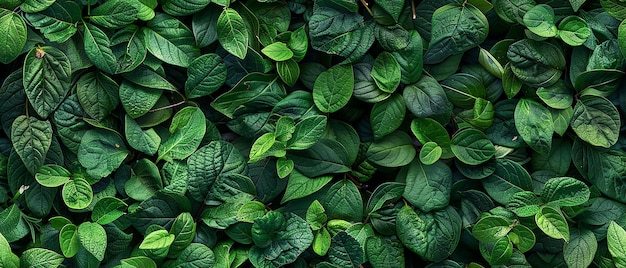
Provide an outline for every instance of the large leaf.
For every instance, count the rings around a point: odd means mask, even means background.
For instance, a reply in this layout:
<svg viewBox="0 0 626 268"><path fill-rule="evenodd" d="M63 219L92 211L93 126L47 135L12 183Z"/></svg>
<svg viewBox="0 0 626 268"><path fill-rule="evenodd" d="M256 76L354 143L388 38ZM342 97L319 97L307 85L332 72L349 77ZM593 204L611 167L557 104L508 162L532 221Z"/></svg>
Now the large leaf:
<svg viewBox="0 0 626 268"><path fill-rule="evenodd" d="M331 218L343 219L356 221L360 221L363 216L363 201L358 189L354 184L349 181L344 179L344 180L338 182L331 186L325 196L324 202L327 215Z"/></svg>
<svg viewBox="0 0 626 268"><path fill-rule="evenodd" d="M195 41L192 33L187 26L177 19L164 14L158 14L156 17L148 22L147 27L143 28L143 32L145 36L148 51L157 58L167 63L178 66L184 67L188 67L194 57L200 56L199 50L195 45Z"/></svg>
<svg viewBox="0 0 626 268"><path fill-rule="evenodd" d="M81 165L87 169L87 173L95 178L101 178L107 176L117 169L126 158L129 153L122 138L118 134L108 130L100 129L94 129L86 132L81 140L78 151L78 159Z"/></svg>
<svg viewBox="0 0 626 268"><path fill-rule="evenodd" d="M107 73L112 74L116 72L117 66L117 60L111 49L111 43L109 37L101 29L94 25L88 23L84 23L85 26L84 31L84 47L86 55L93 64L101 70Z"/></svg>
<svg viewBox="0 0 626 268"><path fill-rule="evenodd" d="M565 67L565 59L561 49L547 42L540 42L529 39L523 39L510 45L506 56L510 60L512 72L522 81L529 84L537 86L549 86L559 79Z"/></svg>
<svg viewBox="0 0 626 268"><path fill-rule="evenodd" d="M371 111L370 120L370 124L373 131L375 139L379 139L393 132L400 127L405 116L406 110L405 102L401 95L397 94L392 94L389 98L374 105Z"/></svg>
<svg viewBox="0 0 626 268"><path fill-rule="evenodd" d="M336 112L347 104L351 97L354 89L354 78L352 65L336 65L320 74L315 81L313 92L313 99L316 106L320 111L328 113Z"/></svg>
<svg viewBox="0 0 626 268"><path fill-rule="evenodd" d="M17 13L4 9L0 8L0 30L4 34L0 36L0 47L4 48L0 52L0 63L7 64L17 58L26 44L27 30L25 22Z"/></svg>
<svg viewBox="0 0 626 268"><path fill-rule="evenodd" d="M281 200L281 204L285 203L291 200L305 197L310 195L314 193L322 188L332 180L332 176L324 176L316 178L309 178L303 175L299 172L297 170L293 170L291 173L286 187L284 196Z"/></svg>
<svg viewBox="0 0 626 268"><path fill-rule="evenodd" d="M550 152L552 144L552 138L554 131L554 123L550 111L538 102L530 99L522 98L524 99L520 99L515 109L515 126L521 137L532 149L541 154L547 154Z"/></svg>
<svg viewBox="0 0 626 268"><path fill-rule="evenodd" d="M274 221L267 222L276 218L279 212L265 214L267 215L254 221L253 232L256 224L258 232L263 232L270 237L267 244L263 247L256 245L252 246L249 253L249 257L252 264L257 267L277 267L289 264L295 261L298 256L304 252L310 246L313 241L313 234L308 223L303 219L292 213L285 215L282 221L283 223L279 227L271 225ZM271 234L266 232L270 230L274 231Z"/></svg>
<svg viewBox="0 0 626 268"><path fill-rule="evenodd" d="M623 227L622 227L612 220L608 228L607 236L608 248L610 253L614 260L616 265L621 266L626 265L626 232Z"/></svg>
<svg viewBox="0 0 626 268"><path fill-rule="evenodd" d="M434 79L428 76L423 76L417 83L404 87L403 95L407 108L416 116L422 118L436 116L448 116L452 111L452 104L449 102L445 92L441 85Z"/></svg>
<svg viewBox="0 0 626 268"><path fill-rule="evenodd" d="M487 193L496 201L502 204L508 204L513 195L519 192L530 191L533 189L531 176L521 165L516 162L506 159L497 159L496 168L493 174L482 180L483 185Z"/></svg>
<svg viewBox="0 0 626 268"><path fill-rule="evenodd" d="M199 146L206 131L206 120L203 113L199 108L191 107L186 107L179 111L173 118L169 130L171 134L168 139L164 140L158 150L158 160L162 159L170 162L176 159L184 159L191 155Z"/></svg>
<svg viewBox="0 0 626 268"><path fill-rule="evenodd" d="M93 200L93 191L91 187L87 181L80 177L78 177L73 180L68 181L63 187L62 192L63 201L67 207L74 209L82 209L86 208L90 205Z"/></svg>
<svg viewBox="0 0 626 268"><path fill-rule="evenodd" d="M34 117L27 117L23 115L15 119L11 128L11 136L13 147L22 160L22 161L27 169L31 174L35 174L43 164L51 145L53 136L51 123L48 121L42 121Z"/></svg>
<svg viewBox="0 0 626 268"><path fill-rule="evenodd" d="M185 16L193 14L198 12L208 5L212 1L202 0L167 0L160 3L164 11L169 14L173 16Z"/></svg>
<svg viewBox="0 0 626 268"><path fill-rule="evenodd" d="M100 261L104 260L105 251L107 247L107 238L105 230L101 225L96 223L84 222L78 226L78 236L82 247L84 248L96 258Z"/></svg>
<svg viewBox="0 0 626 268"><path fill-rule="evenodd" d="M32 248L23 252L19 260L19 267L39 267L50 268L59 267L65 258L60 254L48 249L40 248Z"/></svg>
<svg viewBox="0 0 626 268"><path fill-rule="evenodd" d="M248 48L248 30L244 21L240 14L235 10L231 8L225 8L217 19L217 34L219 42L226 51L235 56L241 59L245 59Z"/></svg>
<svg viewBox="0 0 626 268"><path fill-rule="evenodd" d="M345 232L340 232L331 238L331 247L329 248L328 255L329 259L334 263L342 267L349 267L358 268L363 263L364 259L364 254L363 250L357 240Z"/></svg>
<svg viewBox="0 0 626 268"><path fill-rule="evenodd" d="M481 164L487 161L493 157L495 153L495 148L493 144L484 133L476 129L469 128L460 131L454 135L451 141L451 149L457 159L466 164L473 165Z"/></svg>
<svg viewBox="0 0 626 268"><path fill-rule="evenodd" d="M606 195L622 202L626 202L626 197L621 194L626 188L626 184L622 178L626 175L626 155L624 152L615 150L607 150L602 148L589 145L577 139L573 144L572 149L572 161L577 170L590 182Z"/></svg>
<svg viewBox="0 0 626 268"><path fill-rule="evenodd" d="M582 204L588 201L591 192L585 183L570 177L558 177L548 180L544 185L541 194L541 198L546 204L550 204L558 206L574 206Z"/></svg>
<svg viewBox="0 0 626 268"><path fill-rule="evenodd" d="M139 7L132 3L137 3L133 1L115 0L105 2L94 9L92 11L89 17L90 21L101 26L114 29L121 28L135 21L139 12Z"/></svg>
<svg viewBox="0 0 626 268"><path fill-rule="evenodd" d="M412 143L410 136L404 132L396 131L372 143L367 150L366 155L368 161L381 166L390 167L398 167L406 165L411 162L417 153L415 148Z"/></svg>
<svg viewBox="0 0 626 268"><path fill-rule="evenodd" d="M401 77L401 69L400 65L396 60L391 53L387 52L383 52L376 57L372 70L371 75L379 89L383 91L388 93L392 93L396 90L400 83Z"/></svg>
<svg viewBox="0 0 626 268"><path fill-rule="evenodd" d="M423 47L422 38L417 31L413 30L409 32L409 41L408 45L404 48L400 50L392 52L392 54L401 67L401 82L405 84L411 84L417 82L420 78L422 74L422 70L423 62L421 58L423 54Z"/></svg>
<svg viewBox="0 0 626 268"><path fill-rule="evenodd" d="M193 60L188 69L188 77L185 86L185 93L188 98L196 98L208 95L216 91L223 85L226 80L226 76L227 70L220 56L216 54L205 54Z"/></svg>
<svg viewBox="0 0 626 268"><path fill-rule="evenodd" d="M431 165L426 165L415 159L411 163L400 171L404 178L400 177L406 185L402 196L410 203L422 211L427 212L444 208L447 206L450 200L450 191L452 184L452 172L449 167L442 162L438 161Z"/></svg>
<svg viewBox="0 0 626 268"><path fill-rule="evenodd" d="M450 56L462 53L477 46L486 39L489 29L489 25L485 16L479 9L470 4L450 4L437 9L432 16L432 37L427 51L424 56L424 63L429 64L435 64L443 61Z"/></svg>
<svg viewBox="0 0 626 268"><path fill-rule="evenodd" d="M579 228L570 230L570 241L563 247L564 258L568 267L579 268L589 267L593 260L598 248L598 243L594 234L594 233L586 229Z"/></svg>
<svg viewBox="0 0 626 268"><path fill-rule="evenodd" d="M574 109L574 114L570 124L575 133L583 140L593 145L608 148L617 142L621 123L619 113L615 107L610 101L603 97L587 95L581 97L577 102Z"/></svg>
<svg viewBox="0 0 626 268"><path fill-rule="evenodd" d="M535 216L535 220L538 226L544 233L550 237L557 239L564 239L567 243L570 238L570 234L568 224L564 216L559 208L550 206L543 206L540 210Z"/></svg>
<svg viewBox="0 0 626 268"><path fill-rule="evenodd" d="M39 47L31 50L26 56L24 62L23 77L24 89L32 106L39 115L44 118L48 117L61 103L70 89L70 76L72 72L69 58L59 49L52 47Z"/></svg>
<svg viewBox="0 0 626 268"><path fill-rule="evenodd" d="M35 13L27 13L25 17L36 28L41 31L48 40L60 43L65 42L77 32L77 28L76 24L80 19L81 11L79 6L74 1L55 1L55 3L43 12Z"/></svg>
<svg viewBox="0 0 626 268"><path fill-rule="evenodd" d="M81 76L76 83L76 92L80 103L86 113L97 120L102 120L112 112L116 108L119 103L119 86L113 79L106 75L98 72L90 72Z"/></svg>

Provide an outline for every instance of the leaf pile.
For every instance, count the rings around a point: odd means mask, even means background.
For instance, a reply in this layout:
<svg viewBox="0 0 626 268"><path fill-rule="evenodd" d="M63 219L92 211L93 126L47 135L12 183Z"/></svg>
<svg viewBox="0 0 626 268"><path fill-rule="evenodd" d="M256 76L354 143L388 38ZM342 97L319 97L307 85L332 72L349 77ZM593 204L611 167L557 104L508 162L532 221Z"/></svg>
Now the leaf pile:
<svg viewBox="0 0 626 268"><path fill-rule="evenodd" d="M6 0L0 4L0 267L407 267L626 267L626 140L624 122L626 102L626 3L621 0L359 0Z"/></svg>

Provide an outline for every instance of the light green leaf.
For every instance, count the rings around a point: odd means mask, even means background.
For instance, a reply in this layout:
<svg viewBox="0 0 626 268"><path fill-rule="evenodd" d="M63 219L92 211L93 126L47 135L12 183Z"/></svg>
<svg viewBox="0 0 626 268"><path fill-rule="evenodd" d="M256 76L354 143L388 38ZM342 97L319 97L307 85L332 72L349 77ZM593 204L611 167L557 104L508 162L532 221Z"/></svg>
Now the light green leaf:
<svg viewBox="0 0 626 268"><path fill-rule="evenodd" d="M324 225L328 219L325 213L325 210L321 203L317 200L314 200L311 204L307 209L305 218L306 220L314 231L320 230Z"/></svg>
<svg viewBox="0 0 626 268"><path fill-rule="evenodd" d="M133 257L122 259L120 261L121 265L120 266L122 267L115 267L118 268L157 268L157 265L154 260L150 259L149 257L143 256L135 256L137 257Z"/></svg>
<svg viewBox="0 0 626 268"><path fill-rule="evenodd" d="M276 166L277 174L279 178L283 179L288 176L293 172L295 165L294 161L289 159L279 158L281 159L277 159Z"/></svg>
<svg viewBox="0 0 626 268"><path fill-rule="evenodd" d="M295 169L291 173L286 188L285 193L280 203L283 204L288 201L301 198L310 195L319 190L331 181L333 177L332 175L329 175L316 178L309 178L303 175Z"/></svg>
<svg viewBox="0 0 626 268"><path fill-rule="evenodd" d="M157 161L162 159L169 162L173 161L175 159L184 159L191 155L199 146L206 131L206 119L203 112L199 108L193 107L186 107L175 114L172 120L169 130L171 134L168 139L164 140L159 148Z"/></svg>
<svg viewBox="0 0 626 268"><path fill-rule="evenodd" d="M555 24L555 16L554 11L550 5L540 4L535 6L529 10L524 14L523 20L524 24L530 31L539 36L544 37L553 37L557 35L557 28Z"/></svg>
<svg viewBox="0 0 626 268"><path fill-rule="evenodd" d="M442 153L442 148L434 142L430 141L426 143L425 143L420 150L419 155L420 162L426 165L431 165L438 161L441 157Z"/></svg>
<svg viewBox="0 0 626 268"><path fill-rule="evenodd" d="M217 34L219 42L226 51L235 56L241 59L245 59L247 52L249 35L248 30L244 21L240 14L235 10L231 8L225 8L217 19Z"/></svg>
<svg viewBox="0 0 626 268"><path fill-rule="evenodd" d="M579 46L585 43L592 33L590 28L585 20L577 16L568 16L561 21L558 26L558 36L567 44L571 46Z"/></svg>
<svg viewBox="0 0 626 268"><path fill-rule="evenodd" d="M433 119L429 118L417 118L412 121L410 127L412 132L421 144L426 144L432 141L442 148L441 158L449 158L455 156L451 150L451 141L448 133L446 129L439 123Z"/></svg>
<svg viewBox="0 0 626 268"><path fill-rule="evenodd" d="M43 165L35 175L35 179L36 179L38 183L46 187L56 187L60 186L64 184L71 179L71 174L68 170L61 166L57 165Z"/></svg>
<svg viewBox="0 0 626 268"><path fill-rule="evenodd" d="M566 109L572 105L573 101L573 92L563 81L559 81L548 87L539 87L536 92L538 97L547 105L552 108L557 109Z"/></svg>
<svg viewBox="0 0 626 268"><path fill-rule="evenodd" d="M122 138L117 133L102 129L92 129L85 133L80 143L78 151L78 159L81 165L86 168L89 175L95 178L101 178L109 175L120 166L123 161L125 160L129 153Z"/></svg>
<svg viewBox="0 0 626 268"><path fill-rule="evenodd" d="M620 118L619 113L615 107L610 101L603 97L597 96L586 95L580 97L574 108L574 113L570 125L579 138L593 145L608 148L617 142L619 136L620 122Z"/></svg>
<svg viewBox="0 0 626 268"><path fill-rule="evenodd" d="M255 140L251 147L249 158L249 163L257 162L263 159L272 153L270 150L276 142L276 135L273 133L265 133Z"/></svg>
<svg viewBox="0 0 626 268"><path fill-rule="evenodd" d="M77 177L72 180L68 181L63 187L62 192L63 201L69 208L74 209L83 209L89 206L93 199L93 191L90 184L82 177Z"/></svg>
<svg viewBox="0 0 626 268"><path fill-rule="evenodd" d="M511 231L508 236L512 243L516 245L520 252L523 253L530 251L534 246L536 242L536 237L532 230L526 226L519 224L521 225L515 225Z"/></svg>
<svg viewBox="0 0 626 268"><path fill-rule="evenodd" d="M51 250L42 248L31 248L23 252L19 260L19 267L31 267L54 268L59 267L65 259L62 255L55 252Z"/></svg>
<svg viewBox="0 0 626 268"><path fill-rule="evenodd" d="M47 9L49 7L57 0L25 0L21 3L20 8L21 10L27 13L31 13L40 12Z"/></svg>
<svg viewBox="0 0 626 268"><path fill-rule="evenodd" d="M209 53L210 54L205 54L193 60L190 65L187 71L188 73L187 81L185 83L185 93L188 98L196 98L208 95L218 90L223 85L226 80L227 74L227 69L221 57L217 54Z"/></svg>
<svg viewBox="0 0 626 268"><path fill-rule="evenodd" d="M96 258L97 260L102 261L104 258L107 247L107 237L105 229L99 224L87 222L84 222L79 225L78 230L78 234L81 245L84 248Z"/></svg>
<svg viewBox="0 0 626 268"><path fill-rule="evenodd" d="M489 25L485 16L479 9L470 4L448 4L436 10L432 15L432 29L431 34L432 38L429 44L429 48L424 55L424 63L429 64L435 64L443 61L450 56L463 53L468 50L475 47L481 43L486 39L489 29Z"/></svg>
<svg viewBox="0 0 626 268"><path fill-rule="evenodd" d="M573 206L580 205L588 201L590 194L590 190L584 182L570 177L559 177L553 178L545 182L541 194L541 198L546 204L558 206Z"/></svg>
<svg viewBox="0 0 626 268"><path fill-rule="evenodd" d="M84 22L85 27L84 30L84 47L86 55L94 65L104 72L111 74L115 73L117 69L117 59L111 49L111 43L109 37L100 29L97 26Z"/></svg>
<svg viewBox="0 0 626 268"><path fill-rule="evenodd" d="M27 117L24 115L20 115L13 121L11 129L11 140L14 148L28 171L32 174L36 173L44 163L44 161L52 143L53 136L51 123L48 121L42 121L34 117Z"/></svg>
<svg viewBox="0 0 626 268"><path fill-rule="evenodd" d="M534 151L545 155L550 152L552 143L552 137L555 131L554 124L550 111L540 103L531 99L523 98L516 105L514 117L515 119L515 126L521 137Z"/></svg>
<svg viewBox="0 0 626 268"><path fill-rule="evenodd" d="M547 235L555 239L563 239L567 242L569 242L570 236L569 227L567 222L564 216L559 208L555 207L547 206L543 206L535 216L535 221L538 227Z"/></svg>
<svg viewBox="0 0 626 268"><path fill-rule="evenodd" d="M76 83L76 92L80 103L86 113L96 120L102 120L112 112L116 108L119 103L119 86L114 80L104 74L97 72L90 72L81 76Z"/></svg>
<svg viewBox="0 0 626 268"><path fill-rule="evenodd" d="M507 263L511 258L513 251L513 245L508 237L502 237L494 242L490 243L479 243L479 249L481 254L492 266L501 265Z"/></svg>
<svg viewBox="0 0 626 268"><path fill-rule="evenodd" d="M388 93L392 93L396 90L400 83L401 77L401 68L399 64L391 53L385 51L381 53L376 57L371 73L371 75L379 89L383 91Z"/></svg>
<svg viewBox="0 0 626 268"><path fill-rule="evenodd" d="M302 150L310 148L314 144L324 135L326 129L327 121L327 117L322 115L314 115L305 118L296 124L293 132L293 136L287 141L287 149L296 150Z"/></svg>
<svg viewBox="0 0 626 268"><path fill-rule="evenodd" d="M238 221L240 222L253 223L255 219L259 218L265 215L266 211L266 208L264 204L258 201L250 201L243 204L239 209L236 216Z"/></svg>
<svg viewBox="0 0 626 268"><path fill-rule="evenodd" d="M592 231L585 229L575 228L571 230L570 241L564 245L563 251L565 262L570 268L582 268L589 267L593 260L598 248L598 244L596 237Z"/></svg>
<svg viewBox="0 0 626 268"><path fill-rule="evenodd" d="M92 212L91 217L92 221L96 222L102 225L105 225L114 221L126 213L124 211L128 206L126 203L119 199L111 196L107 196L98 200L94 206Z"/></svg>
<svg viewBox="0 0 626 268"><path fill-rule="evenodd" d="M447 165L440 161L436 162L431 165L426 165L415 159L411 163L401 170L399 176L400 180L405 182L406 186L402 196L410 203L422 211L427 212L444 208L449 204L452 184L452 171Z"/></svg>
<svg viewBox="0 0 626 268"><path fill-rule="evenodd" d="M162 95L163 91L144 87L125 81L123 81L119 89L120 99L125 111L131 118L136 119L143 115L147 114L157 103Z"/></svg>
<svg viewBox="0 0 626 268"><path fill-rule="evenodd" d="M608 227L607 236L608 248L611 255L615 263L618 267L622 267L626 265L626 231L619 225L615 221L611 221Z"/></svg>
<svg viewBox="0 0 626 268"><path fill-rule="evenodd" d="M314 252L320 256L325 256L330 248L331 242L331 236L327 228L323 227L315 233L314 240L312 246L311 246Z"/></svg>
<svg viewBox="0 0 626 268"><path fill-rule="evenodd" d="M528 191L521 191L513 194L506 205L506 207L514 212L517 216L522 217L526 217L533 216L540 210L541 201L534 192Z"/></svg>
<svg viewBox="0 0 626 268"><path fill-rule="evenodd" d="M315 81L313 92L313 99L316 106L321 111L327 113L336 112L347 104L351 97L354 87L354 77L352 65L336 65L320 74Z"/></svg>
<svg viewBox="0 0 626 268"><path fill-rule="evenodd" d="M484 133L476 129L470 128L462 130L454 135L451 141L451 149L457 159L466 164L473 165L478 165L487 161L493 157L495 153L495 148L491 141L487 137Z"/></svg>
<svg viewBox="0 0 626 268"><path fill-rule="evenodd" d="M155 193L163 188L162 180L158 168L155 163L143 157L142 159L138 160L132 168L130 177L124 184L124 189L127 195L131 198L140 201L144 201L152 197Z"/></svg>
<svg viewBox="0 0 626 268"><path fill-rule="evenodd" d="M140 6L133 4L133 1L117 0L109 0L98 6L92 10L89 17L90 21L101 26L112 29L118 29L133 23L137 18Z"/></svg>
<svg viewBox="0 0 626 268"><path fill-rule="evenodd" d="M69 58L59 49L52 47L39 47L31 49L24 60L23 78L24 90L32 106L41 117L46 118L59 106L67 94L70 90L70 76L72 72Z"/></svg>
<svg viewBox="0 0 626 268"><path fill-rule="evenodd" d="M295 85L300 75L300 68L297 62L293 58L285 61L276 62L276 66L277 72L284 83L291 87Z"/></svg>
<svg viewBox="0 0 626 268"><path fill-rule="evenodd" d="M67 224L59 231L59 244L61 248L63 255L67 258L71 258L75 256L79 250L80 244L78 233L78 227L73 224Z"/></svg>
<svg viewBox="0 0 626 268"><path fill-rule="evenodd" d="M3 210L0 214L0 233L4 239L8 242L12 243L17 241L25 237L29 232L29 228L27 224L19 207L15 204L13 204ZM9 252L13 252L11 249Z"/></svg>
<svg viewBox="0 0 626 268"><path fill-rule="evenodd" d="M494 242L507 235L512 229L513 222L509 219L499 216L491 215L489 216L483 217L474 224L472 228L472 235L478 240L482 242Z"/></svg>
<svg viewBox="0 0 626 268"><path fill-rule="evenodd" d="M156 230L146 235L144 239L140 245L139 244L139 249L149 250L169 248L172 243L173 243L175 239L175 235L170 233L166 230Z"/></svg>
<svg viewBox="0 0 626 268"><path fill-rule="evenodd" d="M281 42L274 42L274 43L267 45L260 51L274 61L285 61L291 59L294 55L291 49L289 49L285 43Z"/></svg>
<svg viewBox="0 0 626 268"><path fill-rule="evenodd" d="M25 14L26 19L37 29L42 32L45 37L52 42L62 43L65 42L77 32L77 28L76 23L81 19L81 10L79 5L72 1L54 1L56 2L43 12L31 13Z"/></svg>
<svg viewBox="0 0 626 268"><path fill-rule="evenodd" d="M170 235L174 235L174 240L171 244L169 248L168 257L176 257L190 245L196 235L196 224L190 212L184 212L179 215L175 220L172 225L169 231Z"/></svg>

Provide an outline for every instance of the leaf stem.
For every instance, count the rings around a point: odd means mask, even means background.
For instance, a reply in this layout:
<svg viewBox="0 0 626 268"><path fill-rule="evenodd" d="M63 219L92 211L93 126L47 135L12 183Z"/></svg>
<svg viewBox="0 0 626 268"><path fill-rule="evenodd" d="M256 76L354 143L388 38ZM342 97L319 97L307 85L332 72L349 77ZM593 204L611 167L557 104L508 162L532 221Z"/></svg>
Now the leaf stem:
<svg viewBox="0 0 626 268"><path fill-rule="evenodd" d="M155 112L172 108L179 106L187 102L184 100L176 103L161 107L150 110L148 111L151 112Z"/></svg>
<svg viewBox="0 0 626 268"><path fill-rule="evenodd" d="M415 20L417 16L416 15L416 9L414 0L411 1L412 18L414 20Z"/></svg>
<svg viewBox="0 0 626 268"><path fill-rule="evenodd" d="M374 17L374 15L370 8L369 7L368 3L364 0L360 0L360 1L368 13L373 17Z"/></svg>

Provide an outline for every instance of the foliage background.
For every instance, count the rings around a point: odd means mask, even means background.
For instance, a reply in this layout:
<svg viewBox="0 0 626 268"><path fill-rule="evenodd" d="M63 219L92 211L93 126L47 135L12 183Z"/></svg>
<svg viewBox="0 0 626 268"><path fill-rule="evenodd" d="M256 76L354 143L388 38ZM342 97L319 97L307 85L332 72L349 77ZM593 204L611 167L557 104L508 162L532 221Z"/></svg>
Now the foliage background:
<svg viewBox="0 0 626 268"><path fill-rule="evenodd" d="M623 120L626 94L622 81L626 64L626 2L619 0L444 0L298 0L288 1L266 0L8 0L0 2L0 204L0 263L2 267L237 267L241 266L270 267L483 267L626 267L626 143Z"/></svg>

